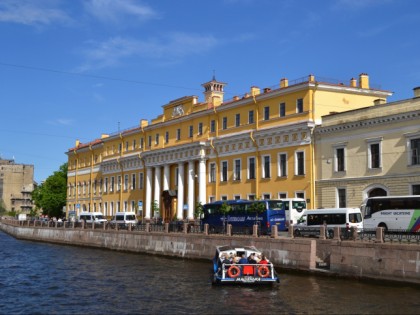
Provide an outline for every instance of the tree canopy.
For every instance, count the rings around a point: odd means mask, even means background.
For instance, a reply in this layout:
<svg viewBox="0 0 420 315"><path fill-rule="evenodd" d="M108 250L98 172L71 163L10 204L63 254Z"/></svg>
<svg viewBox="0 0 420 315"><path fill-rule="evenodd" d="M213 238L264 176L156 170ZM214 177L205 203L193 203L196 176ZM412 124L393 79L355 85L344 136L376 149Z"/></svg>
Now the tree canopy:
<svg viewBox="0 0 420 315"><path fill-rule="evenodd" d="M37 209L42 209L42 213L51 217L63 217L63 208L66 204L67 176L68 165L65 163L60 166L59 170L54 172L53 175L49 176L46 180L35 188L32 194L32 198L35 205Z"/></svg>

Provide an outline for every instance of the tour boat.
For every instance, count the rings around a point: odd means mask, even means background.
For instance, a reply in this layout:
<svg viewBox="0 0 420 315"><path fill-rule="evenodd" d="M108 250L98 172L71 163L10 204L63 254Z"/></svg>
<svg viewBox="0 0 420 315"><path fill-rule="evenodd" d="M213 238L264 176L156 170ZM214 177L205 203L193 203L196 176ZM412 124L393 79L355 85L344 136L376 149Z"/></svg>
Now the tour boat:
<svg viewBox="0 0 420 315"><path fill-rule="evenodd" d="M213 259L213 267L212 284L225 284L229 283L244 284L266 284L279 283L280 281L273 265L268 259L261 259L265 257L262 252L258 250L253 246L246 246L242 247L236 246L217 246L215 255Z"/></svg>

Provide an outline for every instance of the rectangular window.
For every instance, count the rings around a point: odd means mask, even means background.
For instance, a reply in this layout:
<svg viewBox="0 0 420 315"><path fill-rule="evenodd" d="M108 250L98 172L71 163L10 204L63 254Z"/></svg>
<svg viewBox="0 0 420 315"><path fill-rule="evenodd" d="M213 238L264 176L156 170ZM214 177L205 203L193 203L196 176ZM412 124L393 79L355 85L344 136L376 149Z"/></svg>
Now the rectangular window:
<svg viewBox="0 0 420 315"><path fill-rule="evenodd" d="M303 99L301 98L299 99L297 99L296 104L296 113L303 113Z"/></svg>
<svg viewBox="0 0 420 315"><path fill-rule="evenodd" d="M264 200L268 200L271 199L271 195L266 193L262 195L262 199Z"/></svg>
<svg viewBox="0 0 420 315"><path fill-rule="evenodd" d="M225 130L227 129L227 117L223 117L222 122L222 129Z"/></svg>
<svg viewBox="0 0 420 315"><path fill-rule="evenodd" d="M227 182L228 178L228 162L226 161L222 161L221 170L221 181L223 182Z"/></svg>
<svg viewBox="0 0 420 315"><path fill-rule="evenodd" d="M270 170L270 156L263 156L263 172L262 177L265 178L269 178L271 177Z"/></svg>
<svg viewBox="0 0 420 315"><path fill-rule="evenodd" d="M177 166L175 169L175 186L178 187L179 172L179 168Z"/></svg>
<svg viewBox="0 0 420 315"><path fill-rule="evenodd" d="M270 110L269 106L265 106L267 107L264 107L264 119L265 121L269 120L270 116Z"/></svg>
<svg viewBox="0 0 420 315"><path fill-rule="evenodd" d="M129 175L127 174L125 175L124 176L124 182L123 187L124 191L128 190Z"/></svg>
<svg viewBox="0 0 420 315"><path fill-rule="evenodd" d="M240 126L240 114L236 114L235 117L235 126L238 127Z"/></svg>
<svg viewBox="0 0 420 315"><path fill-rule="evenodd" d="M132 175L131 188L132 190L136 189L136 175L135 173L133 174Z"/></svg>
<svg viewBox="0 0 420 315"><path fill-rule="evenodd" d="M176 140L180 140L181 138L181 129L178 128L176 132Z"/></svg>
<svg viewBox="0 0 420 315"><path fill-rule="evenodd" d="M110 190L109 188L110 192L113 192L114 191L115 179L114 177L111 177Z"/></svg>
<svg viewBox="0 0 420 315"><path fill-rule="evenodd" d="M254 111L252 110L250 110L248 114L248 122L249 124L253 124L254 122Z"/></svg>
<svg viewBox="0 0 420 315"><path fill-rule="evenodd" d="M139 173L139 189L143 189L144 185L144 173Z"/></svg>
<svg viewBox="0 0 420 315"><path fill-rule="evenodd" d="M120 191L121 190L122 180L121 176L119 175L117 178L117 191Z"/></svg>
<svg viewBox="0 0 420 315"><path fill-rule="evenodd" d="M200 137L203 133L203 123L200 122L198 125L198 134Z"/></svg>
<svg viewBox="0 0 420 315"><path fill-rule="evenodd" d="M337 172L341 172L345 171L345 150L342 146L342 148L336 148L335 151L335 171Z"/></svg>
<svg viewBox="0 0 420 315"><path fill-rule="evenodd" d="M303 151L299 151L295 153L295 174L298 175L305 175L304 158L304 153Z"/></svg>
<svg viewBox="0 0 420 315"><path fill-rule="evenodd" d="M347 204L346 201L346 189L342 188L337 188L337 198L338 208L345 208Z"/></svg>
<svg viewBox="0 0 420 315"><path fill-rule="evenodd" d="M193 127L191 124L189 127L189 138L192 138L193 136Z"/></svg>
<svg viewBox="0 0 420 315"><path fill-rule="evenodd" d="M148 136L148 147L151 147L152 143L152 136Z"/></svg>
<svg viewBox="0 0 420 315"><path fill-rule="evenodd" d="M234 162L234 180L238 181L241 180L241 161L240 159L236 159Z"/></svg>
<svg viewBox="0 0 420 315"><path fill-rule="evenodd" d="M216 127L215 120L211 120L210 125L210 132L213 133L216 131Z"/></svg>
<svg viewBox="0 0 420 315"><path fill-rule="evenodd" d="M107 193L108 191L108 178L106 177L104 181L104 185L103 189L104 193Z"/></svg>
<svg viewBox="0 0 420 315"><path fill-rule="evenodd" d="M420 165L420 139L414 139L410 140L411 158L411 165Z"/></svg>
<svg viewBox="0 0 420 315"><path fill-rule="evenodd" d="M285 153L280 153L279 156L279 175L280 177L284 177L287 176L287 154Z"/></svg>
<svg viewBox="0 0 420 315"><path fill-rule="evenodd" d="M140 138L140 149L143 149L144 145L144 138Z"/></svg>
<svg viewBox="0 0 420 315"><path fill-rule="evenodd" d="M215 163L211 163L210 166L210 171L209 182L213 182L212 183L216 182L216 165Z"/></svg>
<svg viewBox="0 0 420 315"><path fill-rule="evenodd" d="M369 168L373 169L380 168L381 166L381 160L380 147L380 143L373 143L369 145Z"/></svg>
<svg viewBox="0 0 420 315"><path fill-rule="evenodd" d="M136 148L136 139L134 139L133 142L132 146L134 147L132 147L134 151Z"/></svg>
<svg viewBox="0 0 420 315"><path fill-rule="evenodd" d="M169 143L169 133L167 130L165 133L165 142L166 144Z"/></svg>
<svg viewBox="0 0 420 315"><path fill-rule="evenodd" d="M287 198L287 193L285 192L279 192L278 195L279 200L280 199L284 199Z"/></svg>
<svg viewBox="0 0 420 315"><path fill-rule="evenodd" d="M305 193L303 192L295 192L295 198L298 198L305 199Z"/></svg>
<svg viewBox="0 0 420 315"><path fill-rule="evenodd" d="M286 104L284 103L280 103L279 108L279 115L280 117L284 117L286 114Z"/></svg>
<svg viewBox="0 0 420 315"><path fill-rule="evenodd" d="M127 140L125 143L125 151L128 152L129 150L129 143Z"/></svg>
<svg viewBox="0 0 420 315"><path fill-rule="evenodd" d="M415 184L411 185L411 194L414 195L420 195L420 184Z"/></svg>
<svg viewBox="0 0 420 315"><path fill-rule="evenodd" d="M159 134L156 134L155 139L155 145L159 145Z"/></svg>
<svg viewBox="0 0 420 315"><path fill-rule="evenodd" d="M136 208L135 207L135 202L133 199L131 202L131 206L130 211L135 212Z"/></svg>
<svg viewBox="0 0 420 315"><path fill-rule="evenodd" d="M255 159L254 157L250 157L248 160L248 179L255 179Z"/></svg>

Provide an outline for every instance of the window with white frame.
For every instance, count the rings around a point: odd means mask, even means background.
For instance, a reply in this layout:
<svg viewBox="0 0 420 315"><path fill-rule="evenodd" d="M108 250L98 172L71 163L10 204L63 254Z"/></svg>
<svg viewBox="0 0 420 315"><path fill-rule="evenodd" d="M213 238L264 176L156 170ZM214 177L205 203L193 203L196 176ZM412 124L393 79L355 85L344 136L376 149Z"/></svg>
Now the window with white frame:
<svg viewBox="0 0 420 315"><path fill-rule="evenodd" d="M347 205L347 198L346 189L344 188L337 188L337 204L338 208L345 208Z"/></svg>
<svg viewBox="0 0 420 315"><path fill-rule="evenodd" d="M222 195L221 198L222 202L223 201L229 200L228 199L227 195Z"/></svg>
<svg viewBox="0 0 420 315"><path fill-rule="evenodd" d="M234 195L234 200L240 200L241 198L241 196L239 195Z"/></svg>
<svg viewBox="0 0 420 315"><path fill-rule="evenodd" d="M255 157L249 157L248 160L248 179L255 179L256 177L256 164Z"/></svg>
<svg viewBox="0 0 420 315"><path fill-rule="evenodd" d="M256 198L255 194L249 194L248 196L248 200L252 201L256 200Z"/></svg>
<svg viewBox="0 0 420 315"><path fill-rule="evenodd" d="M287 192L278 192L278 197L279 199L283 199L287 198L288 195Z"/></svg>
<svg viewBox="0 0 420 315"><path fill-rule="evenodd" d="M296 113L303 113L303 99L301 98L299 99L297 99L296 104Z"/></svg>
<svg viewBox="0 0 420 315"><path fill-rule="evenodd" d="M345 147L336 147L334 151L335 170L337 172L342 172L346 170L345 165L346 165L345 154Z"/></svg>
<svg viewBox="0 0 420 315"><path fill-rule="evenodd" d="M287 175L287 153L279 153L278 158L278 173L280 177L286 177Z"/></svg>
<svg viewBox="0 0 420 315"><path fill-rule="evenodd" d="M267 106L263 108L264 112L264 116L263 116L265 121L269 120L270 116L270 108L271 107Z"/></svg>
<svg viewBox="0 0 420 315"><path fill-rule="evenodd" d="M216 197L214 196L209 196L209 202L211 203L216 201Z"/></svg>
<svg viewBox="0 0 420 315"><path fill-rule="evenodd" d="M271 194L267 193L263 193L265 194L262 194L262 198L263 200L267 200L271 199Z"/></svg>
<svg viewBox="0 0 420 315"><path fill-rule="evenodd" d="M254 111L252 110L251 109L248 113L248 124L253 124L254 122Z"/></svg>
<svg viewBox="0 0 420 315"><path fill-rule="evenodd" d="M270 167L271 161L271 157L268 155L266 155L262 157L262 178L270 178L271 176L271 171Z"/></svg>
<svg viewBox="0 0 420 315"><path fill-rule="evenodd" d="M303 151L296 151L295 154L295 175L305 175L305 152Z"/></svg>
<svg viewBox="0 0 420 315"><path fill-rule="evenodd" d="M144 173L140 172L142 173L139 173L139 189L143 189L144 185Z"/></svg>
<svg viewBox="0 0 420 315"><path fill-rule="evenodd" d="M241 179L241 161L240 159L236 159L235 161L234 159L234 178L232 178L236 181L242 180Z"/></svg>
<svg viewBox="0 0 420 315"><path fill-rule="evenodd" d="M420 137L418 138L416 138L410 139L409 144L410 160L410 164L408 165L420 165Z"/></svg>
<svg viewBox="0 0 420 315"><path fill-rule="evenodd" d="M210 166L209 170L210 174L209 178L209 182L213 182L212 183L216 182L216 164L214 163L210 163L210 165L208 166Z"/></svg>
<svg viewBox="0 0 420 315"><path fill-rule="evenodd" d="M122 180L121 176L119 175L117 178L117 191L120 191L121 190Z"/></svg>
<svg viewBox="0 0 420 315"><path fill-rule="evenodd" d="M283 102L279 104L279 116L281 117L285 117L286 115L286 104Z"/></svg>
<svg viewBox="0 0 420 315"><path fill-rule="evenodd" d="M238 127L240 126L240 114L239 113L235 115L235 126Z"/></svg>
<svg viewBox="0 0 420 315"><path fill-rule="evenodd" d="M221 181L223 182L227 182L228 178L228 162L226 161L222 161L221 164Z"/></svg>
<svg viewBox="0 0 420 315"><path fill-rule="evenodd" d="M371 169L377 169L382 167L382 158L381 149L382 139L369 139L365 141L367 141L368 149L368 168Z"/></svg>
<svg viewBox="0 0 420 315"><path fill-rule="evenodd" d="M296 191L295 194L295 198L298 198L305 199L305 192L303 191Z"/></svg>
<svg viewBox="0 0 420 315"><path fill-rule="evenodd" d="M134 172L132 175L131 185L131 189L133 190L136 189L136 175Z"/></svg>

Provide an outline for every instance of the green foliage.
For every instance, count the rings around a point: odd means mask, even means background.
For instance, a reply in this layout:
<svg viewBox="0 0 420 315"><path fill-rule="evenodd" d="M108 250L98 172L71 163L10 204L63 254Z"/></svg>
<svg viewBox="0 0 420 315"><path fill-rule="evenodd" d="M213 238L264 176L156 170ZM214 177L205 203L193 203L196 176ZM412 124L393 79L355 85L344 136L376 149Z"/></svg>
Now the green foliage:
<svg viewBox="0 0 420 315"><path fill-rule="evenodd" d="M42 213L51 217L59 217L63 216L62 210L66 203L67 177L67 171L68 167L67 163L60 166L60 169L47 178L45 182L36 187L32 194L32 198L35 205L37 209L42 209Z"/></svg>
<svg viewBox="0 0 420 315"><path fill-rule="evenodd" d="M204 213L204 209L202 204L201 202L197 202L195 208L195 212L194 210L195 216L196 218L200 218L203 213Z"/></svg>
<svg viewBox="0 0 420 315"><path fill-rule="evenodd" d="M260 200L256 200L250 205L249 209L251 212L255 212L257 214L264 212L266 210L265 203L258 201Z"/></svg>
<svg viewBox="0 0 420 315"><path fill-rule="evenodd" d="M220 210L220 212L225 216L227 214L231 211L231 206L229 205L225 202L221 205Z"/></svg>

